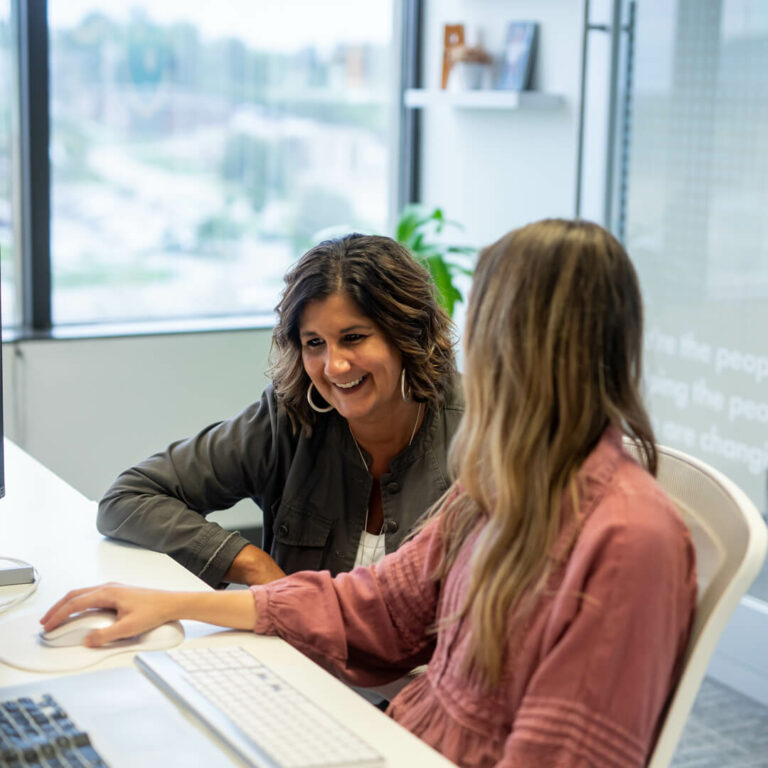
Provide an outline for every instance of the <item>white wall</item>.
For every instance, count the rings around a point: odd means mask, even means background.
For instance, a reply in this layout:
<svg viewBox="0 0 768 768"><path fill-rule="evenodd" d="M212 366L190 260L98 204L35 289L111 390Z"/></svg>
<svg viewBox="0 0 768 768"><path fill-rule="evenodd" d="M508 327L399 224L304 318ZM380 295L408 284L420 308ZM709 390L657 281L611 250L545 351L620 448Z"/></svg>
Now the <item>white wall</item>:
<svg viewBox="0 0 768 768"><path fill-rule="evenodd" d="M35 341L3 344L5 431L8 437L88 497L97 500L119 472L177 439L189 436L210 423L234 415L259 396L264 386L271 331L254 330L75 340ZM235 525L254 524L251 503L244 518L245 509L221 518Z"/></svg>
<svg viewBox="0 0 768 768"><path fill-rule="evenodd" d="M422 121L422 202L443 207L448 217L464 224L466 241L478 246L490 243L510 229L547 216L574 216L583 11L582 0L427 0L425 16L424 87L439 88L443 45L443 24L464 22L468 44L475 44L478 31L487 50L497 56L501 54L508 21L539 21L539 44L534 86L538 90L565 96L565 106L555 110L459 110L445 105L424 110Z"/></svg>

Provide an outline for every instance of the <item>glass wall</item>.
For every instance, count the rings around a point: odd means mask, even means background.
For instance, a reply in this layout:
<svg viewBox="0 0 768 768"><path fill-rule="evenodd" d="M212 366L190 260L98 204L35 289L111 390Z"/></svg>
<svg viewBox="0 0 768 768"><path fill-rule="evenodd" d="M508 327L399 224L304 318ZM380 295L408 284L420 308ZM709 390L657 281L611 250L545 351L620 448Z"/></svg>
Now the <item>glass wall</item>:
<svg viewBox="0 0 768 768"><path fill-rule="evenodd" d="M17 129L15 74L15 39L12 31L11 0L0 0L0 94L5 94L0 100L0 260L2 316L3 324L7 326L15 325L18 321L18 313L16 291L16 258L14 224L16 219L17 187L15 183L17 162L14 147L19 145L14 139Z"/></svg>
<svg viewBox="0 0 768 768"><path fill-rule="evenodd" d="M647 307L647 387L659 440L703 458L737 482L766 514L768 479L768 151L768 2L756 0L640 0L638 8L625 242L639 270ZM754 595L768 600L768 569L751 588Z"/></svg>
<svg viewBox="0 0 768 768"><path fill-rule="evenodd" d="M394 62L391 0L336 0L319 4L313 0L220 0L216 4L162 0L49 0L51 159L51 243L54 323L136 320L270 311L276 302L285 269L328 227L384 232L388 218L390 147Z"/></svg>

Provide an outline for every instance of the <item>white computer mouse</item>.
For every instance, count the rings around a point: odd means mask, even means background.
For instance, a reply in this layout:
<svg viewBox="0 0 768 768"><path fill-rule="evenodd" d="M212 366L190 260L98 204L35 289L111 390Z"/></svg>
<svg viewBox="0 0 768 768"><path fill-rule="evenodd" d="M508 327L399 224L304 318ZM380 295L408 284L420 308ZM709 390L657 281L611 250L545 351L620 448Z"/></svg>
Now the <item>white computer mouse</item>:
<svg viewBox="0 0 768 768"><path fill-rule="evenodd" d="M39 636L42 643L50 647L69 648L84 645L84 640L93 630L107 628L116 621L117 613L111 609L84 611L69 618L50 631L40 630ZM110 643L104 647L129 646L138 646L142 649L156 649L169 648L179 644L184 638L184 630L179 622L173 621L135 636Z"/></svg>

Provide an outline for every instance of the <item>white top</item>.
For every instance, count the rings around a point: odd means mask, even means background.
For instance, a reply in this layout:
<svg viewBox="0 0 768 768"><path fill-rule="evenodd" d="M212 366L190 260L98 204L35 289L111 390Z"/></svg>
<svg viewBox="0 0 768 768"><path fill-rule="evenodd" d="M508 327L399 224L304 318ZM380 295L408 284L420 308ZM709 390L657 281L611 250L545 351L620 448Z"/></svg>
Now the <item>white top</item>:
<svg viewBox="0 0 768 768"><path fill-rule="evenodd" d="M385 556L385 534L372 534L365 530L363 530L360 540L355 560L354 567L363 566L368 566L378 562Z"/></svg>

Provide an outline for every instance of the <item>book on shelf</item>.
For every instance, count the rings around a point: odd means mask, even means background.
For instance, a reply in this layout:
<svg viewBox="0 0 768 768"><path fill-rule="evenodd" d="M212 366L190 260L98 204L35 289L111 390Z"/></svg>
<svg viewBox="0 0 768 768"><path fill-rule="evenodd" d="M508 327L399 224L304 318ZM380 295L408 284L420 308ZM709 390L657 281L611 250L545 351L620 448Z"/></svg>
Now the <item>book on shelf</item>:
<svg viewBox="0 0 768 768"><path fill-rule="evenodd" d="M536 22L513 21L508 24L498 86L499 89L521 91L530 89L537 44L538 32L538 26Z"/></svg>

